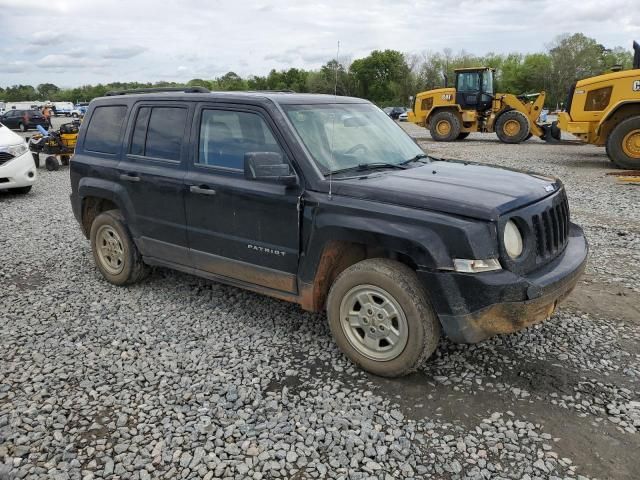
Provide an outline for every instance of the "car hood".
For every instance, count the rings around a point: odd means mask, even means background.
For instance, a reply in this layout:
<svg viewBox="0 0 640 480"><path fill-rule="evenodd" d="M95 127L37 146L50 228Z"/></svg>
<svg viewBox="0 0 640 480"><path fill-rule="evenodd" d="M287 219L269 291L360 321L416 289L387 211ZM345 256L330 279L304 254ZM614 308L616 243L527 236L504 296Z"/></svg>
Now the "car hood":
<svg viewBox="0 0 640 480"><path fill-rule="evenodd" d="M17 134L12 131L7 127L1 124L0 125L0 141L0 149L4 149L4 147L8 147L10 145L14 145L19 144L25 141L21 136Z"/></svg>
<svg viewBox="0 0 640 480"><path fill-rule="evenodd" d="M336 194L411 207L438 211L485 220L495 220L502 214L535 202L561 189L562 185L559 179L507 169L447 160L436 160L422 166L400 170L391 170L363 177L352 177L333 181L333 190Z"/></svg>

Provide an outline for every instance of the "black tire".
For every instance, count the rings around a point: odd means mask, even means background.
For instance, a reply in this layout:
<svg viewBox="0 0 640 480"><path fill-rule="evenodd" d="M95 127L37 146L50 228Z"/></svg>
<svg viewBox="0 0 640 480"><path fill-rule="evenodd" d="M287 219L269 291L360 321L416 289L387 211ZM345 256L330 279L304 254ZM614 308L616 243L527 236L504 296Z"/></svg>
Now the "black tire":
<svg viewBox="0 0 640 480"><path fill-rule="evenodd" d="M22 132L26 132L28 129L28 128L24 123L20 122L18 126L20 131Z"/></svg>
<svg viewBox="0 0 640 480"><path fill-rule="evenodd" d="M467 138L470 134L470 132L462 132L458 135L457 140L463 140Z"/></svg>
<svg viewBox="0 0 640 480"><path fill-rule="evenodd" d="M57 159L53 156L47 156L45 160L45 166L48 171L55 171L59 170L60 166Z"/></svg>
<svg viewBox="0 0 640 480"><path fill-rule="evenodd" d="M98 215L92 223L90 233L90 241L95 264L106 280L116 285L126 285L138 282L145 278L150 268L143 263L141 255L132 239L120 210L109 210ZM103 231L116 233L115 242L122 251L120 266L121 270L115 272L110 268L109 263L104 259L105 255L100 253L98 244L103 238Z"/></svg>
<svg viewBox="0 0 640 480"><path fill-rule="evenodd" d="M429 124L430 133L433 140L448 142L455 141L461 133L461 121L459 116L454 112L445 110L438 112L430 119Z"/></svg>
<svg viewBox="0 0 640 480"><path fill-rule="evenodd" d="M387 259L368 259L353 265L340 274L331 287L327 301L327 313L330 329L339 348L355 363L364 369L376 375L387 377L396 377L405 375L417 369L436 349L440 336L440 326L438 318L428 300L427 295L415 272L402 263ZM403 315L406 327L406 343L401 353L385 361L371 358L354 346L347 333L351 327L345 323L341 315L341 305L349 299L352 291L361 287L366 289L372 287L380 289L395 301ZM368 320L369 328L373 327L376 315L367 310L371 316ZM398 323L397 332L403 333L402 323ZM387 340L378 340L378 346ZM368 314L363 310L363 317ZM379 323L377 328L382 330Z"/></svg>
<svg viewBox="0 0 640 480"><path fill-rule="evenodd" d="M619 123L610 133L606 143L606 150L607 154L611 160L618 168L635 170L640 168L640 116L635 116L626 119ZM622 144L626 142L626 147Z"/></svg>
<svg viewBox="0 0 640 480"><path fill-rule="evenodd" d="M529 121L524 114L516 110L510 110L500 115L496 121L495 130L498 137L503 143L514 144L520 143L528 138L530 131ZM517 126L517 130L511 130L512 126Z"/></svg>
<svg viewBox="0 0 640 480"><path fill-rule="evenodd" d="M38 152L32 152L32 155L36 168L39 168L40 166L40 157Z"/></svg>
<svg viewBox="0 0 640 480"><path fill-rule="evenodd" d="M9 191L16 194L26 194L30 192L32 188L32 186L26 186L24 187L18 187L10 189Z"/></svg>

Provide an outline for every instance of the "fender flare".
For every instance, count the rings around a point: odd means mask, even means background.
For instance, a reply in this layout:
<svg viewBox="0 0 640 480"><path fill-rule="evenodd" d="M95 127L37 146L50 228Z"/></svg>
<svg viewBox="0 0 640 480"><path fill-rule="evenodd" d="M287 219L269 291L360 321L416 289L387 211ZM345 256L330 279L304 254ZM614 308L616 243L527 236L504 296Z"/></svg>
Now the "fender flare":
<svg viewBox="0 0 640 480"><path fill-rule="evenodd" d="M134 238L139 236L134 220L134 210L133 205L125 188L114 181L92 177L84 177L79 181L78 190L78 196L80 200L80 215L84 210L85 198L92 197L108 200L115 204L122 213L129 229Z"/></svg>
<svg viewBox="0 0 640 480"><path fill-rule="evenodd" d="M600 136L601 130L604 125L618 110L626 105L630 105L635 104L640 108L640 100L631 99L633 100L623 100L618 102L609 108L607 112L598 123L595 132L596 136Z"/></svg>

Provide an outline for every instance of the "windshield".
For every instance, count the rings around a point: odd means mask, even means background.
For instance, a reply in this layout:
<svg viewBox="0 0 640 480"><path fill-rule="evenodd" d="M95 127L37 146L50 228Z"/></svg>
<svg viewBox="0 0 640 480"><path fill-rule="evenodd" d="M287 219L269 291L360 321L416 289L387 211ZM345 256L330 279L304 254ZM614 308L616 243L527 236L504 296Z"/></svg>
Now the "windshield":
<svg viewBox="0 0 640 480"><path fill-rule="evenodd" d="M400 164L424 153L408 135L389 118L383 111L371 104L317 104L315 105L283 105L285 112L318 166L325 175L331 172L375 164Z"/></svg>

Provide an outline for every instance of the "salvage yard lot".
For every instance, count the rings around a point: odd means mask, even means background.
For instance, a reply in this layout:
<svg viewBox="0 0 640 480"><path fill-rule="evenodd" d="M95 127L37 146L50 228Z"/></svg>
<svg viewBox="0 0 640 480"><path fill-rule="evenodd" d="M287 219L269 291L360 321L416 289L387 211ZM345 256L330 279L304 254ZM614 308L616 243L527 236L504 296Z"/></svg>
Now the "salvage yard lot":
<svg viewBox="0 0 640 480"><path fill-rule="evenodd" d="M475 345L455 345L444 339L435 355L415 374L399 380L379 379L351 366L332 341L324 315L307 314L294 305L160 268L143 283L123 289L106 283L94 266L90 250L70 211L68 168L53 173L41 169L39 181L28 196L0 195L0 474L32 479L151 478L478 478L637 478L640 467L640 321L640 186L619 184L605 173L614 171L603 150L592 146L548 145L534 138L522 145L503 145L492 135L472 134L465 142L433 143L425 130L408 124L402 125L431 154L557 175L566 183L573 219L585 228L592 252L584 279L550 321L514 335L500 337Z"/></svg>

